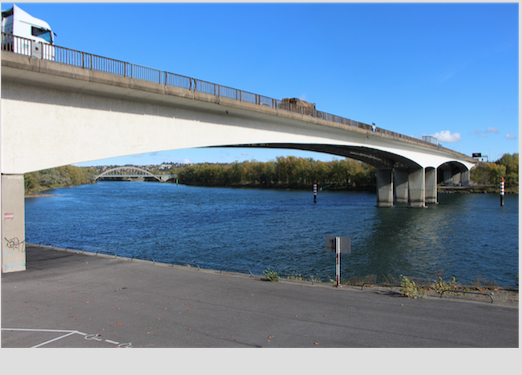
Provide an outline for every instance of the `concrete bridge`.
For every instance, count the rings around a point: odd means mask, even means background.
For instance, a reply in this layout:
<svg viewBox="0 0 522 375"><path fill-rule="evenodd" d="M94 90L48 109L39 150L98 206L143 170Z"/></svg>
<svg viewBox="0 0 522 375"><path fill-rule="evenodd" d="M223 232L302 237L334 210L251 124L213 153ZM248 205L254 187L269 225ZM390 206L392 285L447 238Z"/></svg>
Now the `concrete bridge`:
<svg viewBox="0 0 522 375"><path fill-rule="evenodd" d="M106 178L153 178L161 182L165 182L172 178L176 178L178 174L153 174L141 168L135 167L123 166L125 167L118 167L110 169L104 172L99 175L95 176L95 180Z"/></svg>
<svg viewBox="0 0 522 375"><path fill-rule="evenodd" d="M2 131L0 150L2 213L2 272L25 270L25 256L23 252L24 228L24 173L75 163L128 155L186 148L224 146L298 149L322 152L367 162L377 168L377 207L392 207L394 203L406 203L411 207L423 207L437 203L437 180L463 184L469 184L469 169L477 162L472 158L438 145L337 116L255 94L191 78L55 46L41 45L28 51L54 48L53 52L31 56L2 51ZM40 56L54 56L53 61L45 60ZM21 243L15 250L8 244Z"/></svg>

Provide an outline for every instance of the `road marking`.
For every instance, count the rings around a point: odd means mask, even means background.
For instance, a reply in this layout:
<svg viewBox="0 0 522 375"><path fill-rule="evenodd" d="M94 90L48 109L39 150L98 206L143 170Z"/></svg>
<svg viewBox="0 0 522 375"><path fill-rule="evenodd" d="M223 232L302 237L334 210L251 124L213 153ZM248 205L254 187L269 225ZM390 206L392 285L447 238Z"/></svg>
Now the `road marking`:
<svg viewBox="0 0 522 375"><path fill-rule="evenodd" d="M42 329L37 329L15 328L1 328L2 331L12 331L35 332L43 332L62 333L66 333L61 336L44 342L36 345L31 348L37 348L45 345L59 340L75 334L78 334L82 336L87 340L104 341L111 344L116 345L121 348L132 347L132 342L126 343L121 343L107 339L103 340L99 338L100 334L89 334L75 330L64 330Z"/></svg>
<svg viewBox="0 0 522 375"><path fill-rule="evenodd" d="M69 333L73 332L75 333L84 334L84 333L74 330L75 331L69 330L62 330L42 329L33 329L15 328L1 328L2 331L20 331L39 332L53 332L60 333L64 332Z"/></svg>
<svg viewBox="0 0 522 375"><path fill-rule="evenodd" d="M47 341L32 347L33 348L37 348L53 342L64 338L78 333L79 332L75 331L61 336L57 338Z"/></svg>

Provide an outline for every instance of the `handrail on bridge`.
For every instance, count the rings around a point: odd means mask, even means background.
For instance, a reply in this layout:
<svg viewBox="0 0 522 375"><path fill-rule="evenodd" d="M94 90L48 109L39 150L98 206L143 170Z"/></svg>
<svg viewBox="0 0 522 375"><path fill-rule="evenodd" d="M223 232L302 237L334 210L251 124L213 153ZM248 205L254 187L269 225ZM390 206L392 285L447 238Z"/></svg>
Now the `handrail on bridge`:
<svg viewBox="0 0 522 375"><path fill-rule="evenodd" d="M143 80L205 93L220 97L224 97L242 102L247 102L262 106L267 106L275 109L292 112L346 125L369 131L424 144L435 146L433 143L352 120L295 104L209 82L147 67L58 46L40 43L41 51L36 57L33 51L33 43L38 43L29 39L16 36L2 32L2 50L13 53L44 59L91 70L96 70L129 78Z"/></svg>

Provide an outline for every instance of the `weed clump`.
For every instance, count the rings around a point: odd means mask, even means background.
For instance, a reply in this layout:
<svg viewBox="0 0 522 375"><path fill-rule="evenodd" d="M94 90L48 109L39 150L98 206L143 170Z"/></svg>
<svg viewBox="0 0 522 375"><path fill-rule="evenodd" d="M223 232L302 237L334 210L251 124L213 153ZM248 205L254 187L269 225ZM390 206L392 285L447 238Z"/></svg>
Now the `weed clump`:
<svg viewBox="0 0 522 375"><path fill-rule="evenodd" d="M400 280L400 286L401 284L400 291L407 297L414 298L415 300L418 296L418 293L419 289L416 283L408 278L408 277L401 275Z"/></svg>
<svg viewBox="0 0 522 375"><path fill-rule="evenodd" d="M279 274L275 271L274 271L269 268L262 272L268 281L274 282L278 282L280 278Z"/></svg>

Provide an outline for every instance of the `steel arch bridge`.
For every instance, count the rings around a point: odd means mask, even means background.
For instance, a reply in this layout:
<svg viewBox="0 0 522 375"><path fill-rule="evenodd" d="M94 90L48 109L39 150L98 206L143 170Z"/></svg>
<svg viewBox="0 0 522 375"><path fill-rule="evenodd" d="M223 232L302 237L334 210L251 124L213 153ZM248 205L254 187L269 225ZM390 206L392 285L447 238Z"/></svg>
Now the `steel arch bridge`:
<svg viewBox="0 0 522 375"><path fill-rule="evenodd" d="M166 181L171 178L177 175L156 175L149 172L143 169L137 167L129 166L125 166L123 167L118 167L110 169L96 176L95 180L102 178L121 178L132 177L137 178L144 177L151 177L156 179L161 182L162 181Z"/></svg>

